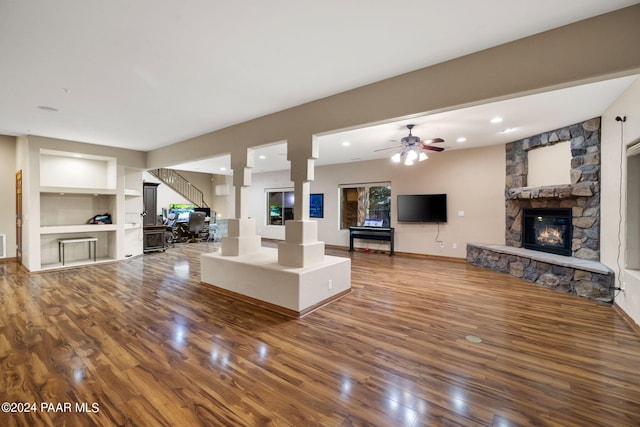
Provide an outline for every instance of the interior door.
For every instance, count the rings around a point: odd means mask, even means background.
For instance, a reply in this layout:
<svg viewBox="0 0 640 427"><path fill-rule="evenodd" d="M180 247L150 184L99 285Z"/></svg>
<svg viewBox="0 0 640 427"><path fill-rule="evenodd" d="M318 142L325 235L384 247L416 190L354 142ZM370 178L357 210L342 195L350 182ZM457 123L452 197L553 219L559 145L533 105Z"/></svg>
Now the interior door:
<svg viewBox="0 0 640 427"><path fill-rule="evenodd" d="M16 172L16 259L19 264L22 264L22 170Z"/></svg>
<svg viewBox="0 0 640 427"><path fill-rule="evenodd" d="M157 188L159 184L155 183L143 183L143 202L145 214L143 221L143 226L156 225L157 217Z"/></svg>

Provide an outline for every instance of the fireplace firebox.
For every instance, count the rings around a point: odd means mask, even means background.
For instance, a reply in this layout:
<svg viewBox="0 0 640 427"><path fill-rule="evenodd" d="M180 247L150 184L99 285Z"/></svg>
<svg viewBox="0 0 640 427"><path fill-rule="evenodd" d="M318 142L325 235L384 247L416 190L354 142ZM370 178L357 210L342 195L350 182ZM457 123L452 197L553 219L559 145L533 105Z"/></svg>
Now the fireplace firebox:
<svg viewBox="0 0 640 427"><path fill-rule="evenodd" d="M523 210L523 225L522 230L523 242L522 246L528 249L568 256L572 255L572 208L528 208Z"/></svg>

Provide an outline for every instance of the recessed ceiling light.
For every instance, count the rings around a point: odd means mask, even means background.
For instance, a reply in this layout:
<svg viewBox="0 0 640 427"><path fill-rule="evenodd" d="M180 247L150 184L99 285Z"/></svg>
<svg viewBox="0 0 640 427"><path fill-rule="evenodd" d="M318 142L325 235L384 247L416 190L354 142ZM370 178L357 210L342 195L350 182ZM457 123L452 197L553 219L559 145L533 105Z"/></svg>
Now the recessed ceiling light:
<svg viewBox="0 0 640 427"><path fill-rule="evenodd" d="M510 133L516 130L518 128L507 128L505 129L500 131L499 133L503 134Z"/></svg>
<svg viewBox="0 0 640 427"><path fill-rule="evenodd" d="M342 146L349 146L352 144L348 141L344 141L343 143L342 141Z"/></svg>
<svg viewBox="0 0 640 427"><path fill-rule="evenodd" d="M466 138L464 137L459 137L456 141L460 143L465 142L466 140Z"/></svg>
<svg viewBox="0 0 640 427"><path fill-rule="evenodd" d="M224 167L220 167L220 171L226 171L226 168Z"/></svg>
<svg viewBox="0 0 640 427"><path fill-rule="evenodd" d="M260 154L259 159L266 159L266 156L265 155L261 155Z"/></svg>
<svg viewBox="0 0 640 427"><path fill-rule="evenodd" d="M494 124L500 123L504 120L503 119L502 117L495 117L491 119L490 122Z"/></svg>
<svg viewBox="0 0 640 427"><path fill-rule="evenodd" d="M72 156L75 158L81 158L83 157L82 154L73 154Z"/></svg>
<svg viewBox="0 0 640 427"><path fill-rule="evenodd" d="M37 108L44 111L53 112L58 112L59 110L53 107L45 106L38 106Z"/></svg>

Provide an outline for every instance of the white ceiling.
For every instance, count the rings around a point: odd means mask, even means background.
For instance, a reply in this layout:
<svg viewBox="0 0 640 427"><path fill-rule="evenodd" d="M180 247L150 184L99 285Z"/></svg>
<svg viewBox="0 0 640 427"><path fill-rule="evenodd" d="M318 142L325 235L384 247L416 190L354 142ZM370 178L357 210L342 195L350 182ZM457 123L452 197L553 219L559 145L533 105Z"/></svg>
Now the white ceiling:
<svg viewBox="0 0 640 427"><path fill-rule="evenodd" d="M613 10L636 4L638 0L482 0L398 0L391 2L364 0L327 0L312 3L289 0L231 2L211 0L184 0L176 3L164 0L0 0L0 134L14 135L31 134L141 150L157 148L293 106ZM416 123L415 134L424 138L443 137L450 149L501 142L494 137L496 128L486 126L487 116L504 115L503 127L517 127L525 136L599 115L631 81L625 79L571 90L552 100L534 97L444 113L322 137L318 164L371 158L372 151L404 136L408 122ZM467 145L456 145L456 137L467 136ZM273 146L264 161L279 155ZM264 168L256 158L256 171ZM353 144L343 148L345 139ZM512 133L506 140L518 139ZM564 116L569 111L577 117Z"/></svg>

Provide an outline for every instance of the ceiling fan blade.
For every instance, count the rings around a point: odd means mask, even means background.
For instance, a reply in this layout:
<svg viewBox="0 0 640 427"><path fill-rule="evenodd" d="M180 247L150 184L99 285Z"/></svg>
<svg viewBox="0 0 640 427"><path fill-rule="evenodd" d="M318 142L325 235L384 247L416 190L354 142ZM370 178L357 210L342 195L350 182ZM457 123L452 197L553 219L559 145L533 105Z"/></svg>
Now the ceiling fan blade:
<svg viewBox="0 0 640 427"><path fill-rule="evenodd" d="M394 149L398 149L402 147L402 145L397 145L395 146L389 147L376 150L374 150L374 152L385 151L385 150Z"/></svg>
<svg viewBox="0 0 640 427"><path fill-rule="evenodd" d="M423 145L422 149L429 150L439 152L444 151L445 149L445 148L433 146L427 145Z"/></svg>
<svg viewBox="0 0 640 427"><path fill-rule="evenodd" d="M445 140L441 138L432 138L434 139L425 140L421 141L423 145L425 145L435 143L440 143L445 142Z"/></svg>

